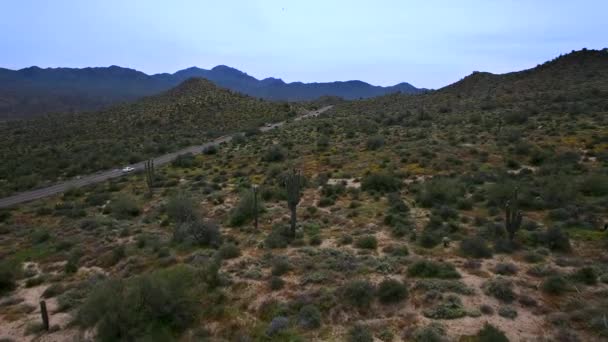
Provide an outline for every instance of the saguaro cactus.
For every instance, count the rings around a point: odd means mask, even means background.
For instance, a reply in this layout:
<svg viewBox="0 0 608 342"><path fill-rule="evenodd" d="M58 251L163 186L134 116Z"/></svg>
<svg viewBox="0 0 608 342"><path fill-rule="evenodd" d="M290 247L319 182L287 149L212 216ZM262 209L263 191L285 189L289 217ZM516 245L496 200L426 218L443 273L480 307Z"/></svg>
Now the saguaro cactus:
<svg viewBox="0 0 608 342"><path fill-rule="evenodd" d="M253 205L254 207L254 227L257 232L258 229L258 211L259 213L258 204L258 199L257 201L258 193L258 186L253 184L252 189L254 201Z"/></svg>
<svg viewBox="0 0 608 342"><path fill-rule="evenodd" d="M303 178L299 170L292 169L285 177L285 185L287 196L287 203L291 213L290 228L290 233L292 237L295 237L296 225L297 218L296 217L296 209L301 197L301 190L303 186Z"/></svg>
<svg viewBox="0 0 608 342"><path fill-rule="evenodd" d="M154 173L155 171L154 166L154 162L151 158L145 162L145 167L146 181L148 188L150 196L151 195L153 191L155 174Z"/></svg>
<svg viewBox="0 0 608 342"><path fill-rule="evenodd" d="M516 188L513 194L512 199L506 202L505 209L505 226L509 236L509 240L513 241L516 232L521 227L522 219L522 215L519 209L518 202L518 188Z"/></svg>

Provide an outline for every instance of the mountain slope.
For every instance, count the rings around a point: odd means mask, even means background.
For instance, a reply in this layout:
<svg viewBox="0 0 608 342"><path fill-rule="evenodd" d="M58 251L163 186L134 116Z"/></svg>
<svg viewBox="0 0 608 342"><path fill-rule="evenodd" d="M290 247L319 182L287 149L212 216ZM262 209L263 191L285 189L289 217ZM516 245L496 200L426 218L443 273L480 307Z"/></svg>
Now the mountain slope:
<svg viewBox="0 0 608 342"><path fill-rule="evenodd" d="M592 108L596 110L608 110L608 50L582 50L565 55L528 70L498 75L484 72L476 72L455 83L435 91L417 96L407 96L395 94L340 105L336 109L351 113L379 114L375 118L391 116L391 120L412 120L417 119L430 120L435 115L451 114L455 117L462 113L485 115L494 119L515 115L532 116L540 111L552 113L578 113Z"/></svg>
<svg viewBox="0 0 608 342"><path fill-rule="evenodd" d="M103 111L78 114L59 114L28 120L8 121L0 124L0 152L3 162L0 168L0 193L5 194L9 192L33 187L45 181L65 176L69 177L118 166L129 162L133 162L191 145L200 144L208 138L222 133L256 127L265 122L283 120L296 114L288 103L270 102L243 95L217 87L210 82L202 79L189 79L175 88L156 96L147 97L133 103L119 105Z"/></svg>
<svg viewBox="0 0 608 342"><path fill-rule="evenodd" d="M0 120L31 117L52 113L69 113L96 110L121 102L131 101L167 90L192 77L199 77L207 79L219 86L260 98L282 101L293 101L312 100L322 96L338 96L347 99L366 98L394 92L418 93L422 91L405 82L391 87L373 86L364 82L358 81L323 83L286 83L279 79L270 78L259 80L231 67L221 65L208 70L193 67L179 71L173 74L165 74L148 75L135 70L113 66L106 68L91 68L77 69L67 68L43 69L34 67L18 70L0 69Z"/></svg>

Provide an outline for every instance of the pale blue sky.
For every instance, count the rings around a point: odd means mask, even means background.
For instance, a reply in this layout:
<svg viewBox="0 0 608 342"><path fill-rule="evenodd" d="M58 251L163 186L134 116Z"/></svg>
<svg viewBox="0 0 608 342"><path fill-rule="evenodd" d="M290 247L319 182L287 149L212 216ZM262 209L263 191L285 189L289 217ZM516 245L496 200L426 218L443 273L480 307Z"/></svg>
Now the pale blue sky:
<svg viewBox="0 0 608 342"><path fill-rule="evenodd" d="M220 64L230 65L259 78L274 76L289 81L326 81L359 79L373 84L388 85L406 81L420 87L438 88L458 80L475 70L499 73L528 68L574 49L608 47L608 0L511 0L436 0L424 1L394 0L340 1L292 0L224 1L184 0L1 0L0 5L0 67L15 69L36 65L43 67L69 66L74 67L118 65L138 69L147 73L170 72L192 66L207 68Z"/></svg>

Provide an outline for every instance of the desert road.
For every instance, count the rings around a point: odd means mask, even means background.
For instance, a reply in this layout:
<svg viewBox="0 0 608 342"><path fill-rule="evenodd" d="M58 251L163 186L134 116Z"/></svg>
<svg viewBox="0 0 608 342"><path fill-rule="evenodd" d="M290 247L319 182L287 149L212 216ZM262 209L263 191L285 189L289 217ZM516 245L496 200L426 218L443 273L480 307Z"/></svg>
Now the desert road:
<svg viewBox="0 0 608 342"><path fill-rule="evenodd" d="M115 169L103 171L58 183L54 185L47 187L19 193L5 198L0 199L0 208L9 207L18 204L62 193L70 189L81 187L102 182L110 179L128 175L132 173L144 170L145 166L145 160L135 164L125 165L134 168L133 172L126 173L119 169ZM178 151L160 156L153 159L155 167L171 162L180 155L189 153L196 154L200 154L205 149L211 146L220 144L232 140L232 135L226 135L201 145L192 146ZM315 117L333 107L327 106L320 109L309 112L294 119L295 122L306 118ZM260 131L265 132L280 127L286 123L284 121L260 127Z"/></svg>

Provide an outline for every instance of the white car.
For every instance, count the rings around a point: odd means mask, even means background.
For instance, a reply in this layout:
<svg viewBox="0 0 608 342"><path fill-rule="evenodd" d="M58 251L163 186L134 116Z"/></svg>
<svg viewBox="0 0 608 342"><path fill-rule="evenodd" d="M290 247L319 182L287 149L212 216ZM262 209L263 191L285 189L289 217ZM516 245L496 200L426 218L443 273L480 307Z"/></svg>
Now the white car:
<svg viewBox="0 0 608 342"><path fill-rule="evenodd" d="M134 168L130 166L127 166L123 168L122 171L124 173L129 173L134 171L135 170Z"/></svg>

